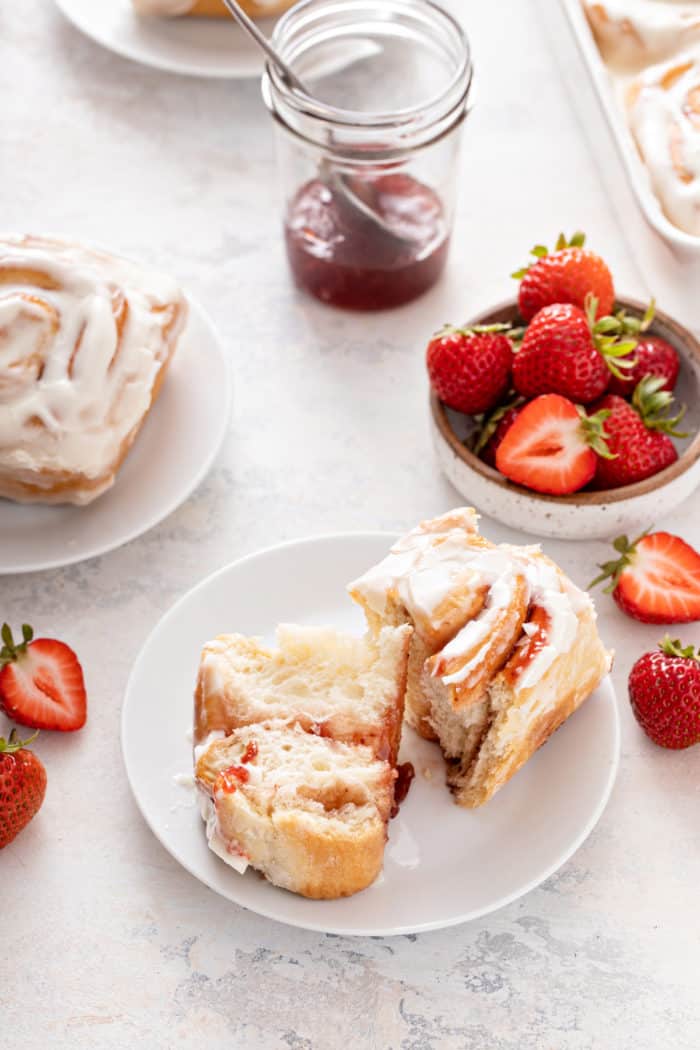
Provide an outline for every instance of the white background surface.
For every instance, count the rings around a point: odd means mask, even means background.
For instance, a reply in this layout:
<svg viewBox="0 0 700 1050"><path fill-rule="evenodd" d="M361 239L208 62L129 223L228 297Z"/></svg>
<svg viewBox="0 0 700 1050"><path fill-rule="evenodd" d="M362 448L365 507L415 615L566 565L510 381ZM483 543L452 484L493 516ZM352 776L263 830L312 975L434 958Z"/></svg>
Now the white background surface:
<svg viewBox="0 0 700 1050"><path fill-rule="evenodd" d="M61 571L0 580L1 615L64 638L81 652L90 693L89 726L73 738L40 737L37 748L48 769L49 789L41 814L0 857L3 909L0 985L4 1046L109 1050L220 1047L304 1050L353 1046L418 1050L655 1050L659 1047L698 1048L699 1003L700 748L676 755L658 750L639 733L625 699L625 677L634 658L660 634L626 620L607 599L600 599L601 629L618 652L615 671L623 725L622 767L611 803L593 836L561 872L523 900L467 927L393 940L350 940L289 929L247 913L200 886L171 860L142 822L128 789L119 752L119 707L131 663L150 627L182 592L212 569L262 546L315 532L370 528L396 531L455 504L457 496L436 471L428 439L422 347L432 329L509 293L508 274L536 241L581 226L611 261L621 292L645 296L664 253L642 227L616 156L586 117L578 56L553 0L462 0L478 64L478 101L465 141L458 233L447 278L429 297L398 312L374 318L337 314L297 296L287 278L274 197L274 144L256 85L186 80L142 69L97 48L65 23L47 0L25 0L0 15L2 121L0 214L5 228L56 231L105 243L174 271L211 312L233 354L237 385L233 427L216 469L191 500L156 530L109 556ZM549 544L546 549L583 585L607 552L604 544ZM700 545L698 495L667 525ZM498 540L504 531L485 521L483 530Z"/></svg>

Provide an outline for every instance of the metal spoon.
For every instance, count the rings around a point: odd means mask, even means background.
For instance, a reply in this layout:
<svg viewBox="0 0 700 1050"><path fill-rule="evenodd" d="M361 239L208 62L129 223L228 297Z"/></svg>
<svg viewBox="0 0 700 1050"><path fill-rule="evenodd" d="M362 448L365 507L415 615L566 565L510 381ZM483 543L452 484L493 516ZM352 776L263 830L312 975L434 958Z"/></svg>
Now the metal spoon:
<svg viewBox="0 0 700 1050"><path fill-rule="evenodd" d="M321 161L319 173L320 180L346 205L381 229L384 235L396 242L397 247L415 246L415 241L400 234L366 201L352 187L352 177L339 172L326 161ZM313 100L313 94L282 58L252 19L244 11L236 0L222 0L225 6L233 17L263 51L278 71L283 80L291 90Z"/></svg>

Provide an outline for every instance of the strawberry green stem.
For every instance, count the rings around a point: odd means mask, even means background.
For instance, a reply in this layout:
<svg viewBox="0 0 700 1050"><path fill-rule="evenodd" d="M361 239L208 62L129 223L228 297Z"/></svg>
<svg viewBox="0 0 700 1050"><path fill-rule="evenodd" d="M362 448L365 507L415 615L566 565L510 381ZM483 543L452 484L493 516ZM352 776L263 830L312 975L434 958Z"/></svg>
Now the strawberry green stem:
<svg viewBox="0 0 700 1050"><path fill-rule="evenodd" d="M534 246L530 253L537 261L550 255L563 250L567 248L579 247L583 247L585 243L586 237L585 233L577 230L568 241L564 233L559 234L553 253L546 246L539 244ZM514 279L521 280L529 270L533 263L529 263L511 274Z"/></svg>
<svg viewBox="0 0 700 1050"><path fill-rule="evenodd" d="M659 644L660 650L669 656L690 659L700 662L700 654L696 653L695 649L692 645L684 647L679 639L672 640L668 632Z"/></svg>
<svg viewBox="0 0 700 1050"><path fill-rule="evenodd" d="M618 536L613 543L614 548L621 557L598 565L602 571L588 586L588 590L610 578L610 584L604 589L604 593L611 593L615 588L624 569L631 564L638 543L649 534L650 529L648 529L631 542L626 535Z"/></svg>
<svg viewBox="0 0 700 1050"><path fill-rule="evenodd" d="M17 731L13 727L8 740L0 737L0 753L5 754L11 754L27 747L35 740L38 735L38 730L30 737L24 741L20 740L17 736Z"/></svg>
<svg viewBox="0 0 700 1050"><path fill-rule="evenodd" d="M26 624L22 624L22 632L23 642L15 644L10 626L5 622L0 630L0 637L3 643L0 653L0 669L9 663L14 662L22 655L26 653L28 645L32 641L34 634L32 627Z"/></svg>
<svg viewBox="0 0 700 1050"><path fill-rule="evenodd" d="M669 411L674 399L672 394L668 391L663 389L666 381L664 377L650 375L644 377L636 386L632 399L632 405L641 417L647 429L660 431L674 437L683 438L688 436L687 432L677 431L676 426L684 416L687 408L681 405L680 411L674 416L669 416Z"/></svg>

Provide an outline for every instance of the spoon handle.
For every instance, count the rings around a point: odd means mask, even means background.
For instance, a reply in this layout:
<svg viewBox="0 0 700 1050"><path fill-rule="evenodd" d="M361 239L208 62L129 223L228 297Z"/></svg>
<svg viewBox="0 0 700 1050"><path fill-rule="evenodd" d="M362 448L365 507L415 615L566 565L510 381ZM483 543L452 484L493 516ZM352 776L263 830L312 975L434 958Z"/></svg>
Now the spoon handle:
<svg viewBox="0 0 700 1050"><path fill-rule="evenodd" d="M283 61L265 36L251 18L245 13L236 0L223 0L224 4L233 17L241 26L255 41L281 73L290 88L304 94L308 94L304 85L287 64Z"/></svg>

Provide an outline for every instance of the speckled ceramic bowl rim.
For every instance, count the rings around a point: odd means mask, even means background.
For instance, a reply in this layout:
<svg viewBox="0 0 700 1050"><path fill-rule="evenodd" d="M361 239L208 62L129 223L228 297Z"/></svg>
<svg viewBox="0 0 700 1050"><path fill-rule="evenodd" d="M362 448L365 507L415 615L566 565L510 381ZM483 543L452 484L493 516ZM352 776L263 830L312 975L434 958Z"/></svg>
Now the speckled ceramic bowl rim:
<svg viewBox="0 0 700 1050"><path fill-rule="evenodd" d="M439 431L457 457L484 478L503 489L543 503L566 506L599 506L618 502L647 494L664 486L683 474L700 459L700 430L696 433L691 443L673 464L651 477L627 486L599 492L581 492L566 496L552 496L539 493L511 482L469 450L455 433L448 418L445 405L431 392L430 399L432 416ZM687 329L668 315L657 310L648 334L659 334L656 330L659 324L673 333L672 344L684 357L694 359L700 369L700 341ZM509 298L466 322L466 326L520 320L517 301ZM615 306L642 317L647 307L638 301L626 298L617 298Z"/></svg>

